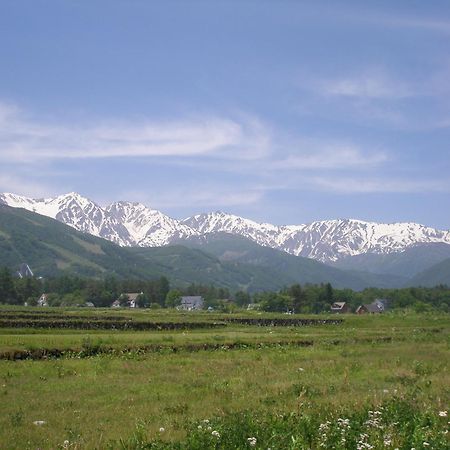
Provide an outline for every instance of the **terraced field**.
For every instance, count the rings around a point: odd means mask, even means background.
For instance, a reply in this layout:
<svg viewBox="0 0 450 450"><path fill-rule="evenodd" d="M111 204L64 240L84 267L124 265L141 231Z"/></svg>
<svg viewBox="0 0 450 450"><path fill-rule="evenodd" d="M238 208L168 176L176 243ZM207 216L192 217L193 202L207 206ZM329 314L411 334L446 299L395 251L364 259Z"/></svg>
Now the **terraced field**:
<svg viewBox="0 0 450 450"><path fill-rule="evenodd" d="M85 449L98 448L265 448L277 449L330 448L342 449L371 448L448 448L448 408L450 397L449 353L450 319L444 315L389 314L380 316L316 316L304 317L250 313L223 315L212 313L182 313L173 311L37 308L0 308L0 392L2 400L0 419L0 448L12 449L59 448Z"/></svg>

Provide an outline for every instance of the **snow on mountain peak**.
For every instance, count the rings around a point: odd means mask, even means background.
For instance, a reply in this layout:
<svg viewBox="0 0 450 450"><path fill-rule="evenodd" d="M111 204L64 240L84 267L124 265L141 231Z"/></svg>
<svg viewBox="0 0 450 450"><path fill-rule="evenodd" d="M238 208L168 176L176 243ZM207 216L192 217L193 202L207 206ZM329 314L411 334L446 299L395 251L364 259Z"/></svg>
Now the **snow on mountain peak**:
<svg viewBox="0 0 450 450"><path fill-rule="evenodd" d="M277 226L267 223L260 223L221 211L199 214L179 221L137 202L120 201L110 204L104 208L75 192L53 197L55 198L33 199L9 193L0 194L0 202L13 207L24 208L34 212L54 218L81 231L105 238L123 246L161 246L212 233L225 233L242 236L252 240L261 245L278 249L295 255L308 257L326 262L332 262L344 257L367 253L389 253L402 251L409 247L423 243L443 243L450 244L450 231L442 231L414 223L397 223L385 224L352 219L341 219L317 221L308 224Z"/></svg>

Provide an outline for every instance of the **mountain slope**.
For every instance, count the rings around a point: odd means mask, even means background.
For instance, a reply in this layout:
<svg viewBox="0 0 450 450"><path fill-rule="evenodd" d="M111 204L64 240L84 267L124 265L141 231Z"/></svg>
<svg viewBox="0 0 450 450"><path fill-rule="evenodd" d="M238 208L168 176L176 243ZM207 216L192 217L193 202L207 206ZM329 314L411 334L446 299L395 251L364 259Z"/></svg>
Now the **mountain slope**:
<svg viewBox="0 0 450 450"><path fill-rule="evenodd" d="M120 201L112 204L105 208L105 212L110 215L113 219L122 224L131 237L134 245L145 247L153 247L167 245L175 240L181 240L196 234L192 229L169 217L156 210L149 209L144 204Z"/></svg>
<svg viewBox="0 0 450 450"><path fill-rule="evenodd" d="M32 199L12 194L0 194L0 202L16 208L24 208L56 219L81 231L105 238L123 246L157 247L177 243L181 243L185 240L214 233L228 233L250 239L260 245L280 250L293 255L306 257L329 263L336 263L343 259L360 255L385 255L399 253L422 244L450 244L450 231L442 231L414 223L381 224L348 219L321 221L303 225L277 226L266 223L259 223L237 216L220 212L196 215L181 221L169 217L161 212L150 209L140 203L118 202L103 208L76 193L71 193L54 198L44 199ZM373 258L375 268L379 258Z"/></svg>
<svg viewBox="0 0 450 450"><path fill-rule="evenodd" d="M426 244L419 244L400 252L385 254L370 253L346 257L338 260L331 264L335 267L345 270L358 270L380 274L387 274L410 278L440 262L450 257L450 245L441 243L430 243Z"/></svg>
<svg viewBox="0 0 450 450"><path fill-rule="evenodd" d="M420 273L415 276L409 283L412 286L417 286L432 287L440 285L445 285L450 286L450 258L448 258Z"/></svg>
<svg viewBox="0 0 450 450"><path fill-rule="evenodd" d="M357 290L370 286L385 287L399 287L407 282L407 278L385 275L379 275L356 271L346 271L332 267L311 259L291 255L282 251L259 245L249 239L226 233L211 233L205 236L192 238L182 243L193 248L198 248L208 253L216 256L223 262L233 262L265 268L272 274L277 274L278 278L286 278L290 280L290 284L297 283L311 283L315 284L329 282L335 287L339 288L350 287Z"/></svg>
<svg viewBox="0 0 450 450"><path fill-rule="evenodd" d="M144 278L150 278L162 275L162 269L156 265L152 266L129 251L110 242L78 231L53 219L21 209L12 208L0 204L0 265L15 269L21 262L26 262L30 265L37 276L51 276L66 273L97 277L109 274L115 274L121 277Z"/></svg>
<svg viewBox="0 0 450 450"><path fill-rule="evenodd" d="M26 210L0 205L0 266L6 265L13 270L25 261L31 266L36 275L46 277L66 273L95 277L101 277L112 274L122 277L149 279L166 276L173 284L183 286L193 283L213 284L233 290L244 289L252 292L262 290L274 290L297 282L304 283L331 282L334 286L361 289L367 286L385 286L384 278L367 279L364 274L346 272L315 261L297 257L266 247L262 247L247 239L228 235L209 238L210 246L192 242L193 249L177 245L154 248L124 248L106 240L82 233L53 219ZM230 257L236 249L242 254Z"/></svg>

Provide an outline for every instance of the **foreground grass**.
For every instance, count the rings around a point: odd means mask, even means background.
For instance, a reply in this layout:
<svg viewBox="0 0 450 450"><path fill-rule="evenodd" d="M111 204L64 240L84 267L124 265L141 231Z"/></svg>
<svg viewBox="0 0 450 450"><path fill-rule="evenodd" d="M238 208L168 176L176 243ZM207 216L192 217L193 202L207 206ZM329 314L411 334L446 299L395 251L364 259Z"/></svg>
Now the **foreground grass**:
<svg viewBox="0 0 450 450"><path fill-rule="evenodd" d="M249 341L268 342L276 338L308 337L314 340L314 346L304 348L282 345L274 347L192 352L187 351L140 354L130 351L121 356L101 355L80 359L74 358L34 361L0 361L0 447L10 449L61 448L65 445L74 448L250 448L247 438L256 437L256 448L319 448L318 427L328 419L330 439L342 432L337 428L337 420L342 413L353 424L351 440L363 432L369 409L382 405L392 412L383 419L387 423L399 422L401 428L384 432L404 437L416 433L417 440L434 438L431 448L442 448L446 421L438 413L447 410L450 398L449 343L448 318L436 316L386 316L380 317L350 318L338 327L273 328L253 327L231 327L226 330L208 330L166 333L89 333L90 338L111 342L118 346L148 342L170 342ZM85 333L36 330L13 334L2 329L0 347L27 345L74 345L87 338ZM416 441L406 440L402 443L392 440L398 448L411 448ZM345 447L332 446L331 441L320 448L356 448L354 443ZM407 423L417 424L413 431ZM389 341L377 339L389 336ZM216 430L220 436L211 435Z"/></svg>

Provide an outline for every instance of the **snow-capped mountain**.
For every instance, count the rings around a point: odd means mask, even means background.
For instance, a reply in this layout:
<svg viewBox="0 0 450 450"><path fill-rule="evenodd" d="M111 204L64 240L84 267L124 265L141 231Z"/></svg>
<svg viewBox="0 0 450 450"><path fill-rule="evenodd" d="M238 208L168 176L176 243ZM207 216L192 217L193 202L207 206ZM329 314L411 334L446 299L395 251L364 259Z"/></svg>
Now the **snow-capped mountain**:
<svg viewBox="0 0 450 450"><path fill-rule="evenodd" d="M212 233L226 233L238 235L248 238L261 245L279 249L279 243L278 239L280 234L280 227L266 223L259 223L233 215L224 213L219 211L219 212L196 215L182 221L183 224L188 226L196 231L201 235Z"/></svg>
<svg viewBox="0 0 450 450"><path fill-rule="evenodd" d="M12 194L0 194L0 202L13 207L24 208L56 219L81 231L105 238L123 246L138 246L149 247L162 246L194 237L200 237L213 233L227 233L244 237L252 240L261 245L281 250L294 255L307 257L326 262L333 262L345 257L368 253L388 254L402 251L419 244L436 243L450 244L450 231L441 231L414 223L382 224L349 219L320 221L304 225L278 226L266 223L259 223L237 216L220 212L196 215L181 221L169 217L161 212L149 208L142 204L122 201L114 203L104 208L76 193L71 193L53 198L43 199L32 199Z"/></svg>
<svg viewBox="0 0 450 450"><path fill-rule="evenodd" d="M58 196L54 198L40 199L33 199L9 193L0 194L0 202L13 207L23 208L58 220L80 231L105 238L119 245L124 246L133 245L134 243L128 231L124 226L97 204L75 192L72 192L67 194Z"/></svg>
<svg viewBox="0 0 450 450"><path fill-rule="evenodd" d="M279 249L288 253L327 262L335 261L346 256L352 256L365 253L390 253L399 252L417 244L428 243L443 243L450 244L450 231L441 231L414 223L405 223L383 224L346 219L340 220L317 221L306 225L276 226L265 223L261 224L236 216L220 212L197 215L182 221L202 234L223 232L242 236L251 239L261 245Z"/></svg>
<svg viewBox="0 0 450 450"><path fill-rule="evenodd" d="M106 212L125 227L133 240L133 245L147 247L151 247L167 245L176 240L182 240L197 234L193 229L171 218L156 210L153 210L140 203L120 201L110 205L105 208Z"/></svg>

